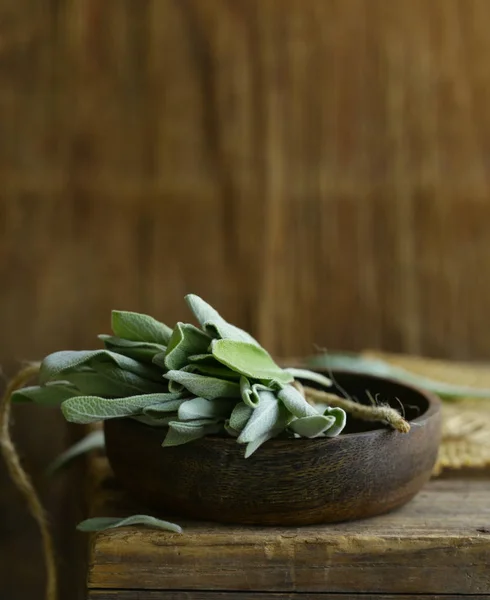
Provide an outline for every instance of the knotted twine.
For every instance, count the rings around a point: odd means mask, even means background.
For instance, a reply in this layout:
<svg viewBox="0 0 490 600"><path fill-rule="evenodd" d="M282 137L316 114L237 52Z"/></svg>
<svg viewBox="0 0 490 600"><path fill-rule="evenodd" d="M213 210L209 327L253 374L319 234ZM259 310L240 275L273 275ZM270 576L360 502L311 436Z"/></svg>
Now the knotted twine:
<svg viewBox="0 0 490 600"><path fill-rule="evenodd" d="M9 381L4 394L0 401L0 448L12 480L25 499L31 514L37 523L41 534L46 571L46 579L45 600L57 600L57 578L54 545L47 518L43 506L30 478L21 465L20 459L10 435L10 411L11 399L13 392L25 386L32 378L38 374L40 367L40 363L31 363L22 369Z"/></svg>

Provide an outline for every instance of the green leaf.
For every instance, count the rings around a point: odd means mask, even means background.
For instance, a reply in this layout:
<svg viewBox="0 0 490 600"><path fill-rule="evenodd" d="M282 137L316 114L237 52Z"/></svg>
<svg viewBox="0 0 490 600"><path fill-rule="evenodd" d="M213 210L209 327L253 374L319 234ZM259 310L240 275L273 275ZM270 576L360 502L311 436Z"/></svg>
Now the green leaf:
<svg viewBox="0 0 490 600"><path fill-rule="evenodd" d="M189 362L194 363L202 363L213 366L219 364L211 353L204 353L202 354L198 354L189 356L188 358Z"/></svg>
<svg viewBox="0 0 490 600"><path fill-rule="evenodd" d="M302 379L312 381L324 386L325 387L332 387L333 385L332 380L319 373L304 369L288 368L284 370L292 375L296 379Z"/></svg>
<svg viewBox="0 0 490 600"><path fill-rule="evenodd" d="M63 402L61 406L62 411L67 421L77 423L85 424L114 418L131 416L142 412L142 410L152 405L165 402L170 399L171 394L149 394L147 395L141 395L124 398L109 399L95 396L81 396L72 398Z"/></svg>
<svg viewBox="0 0 490 600"><path fill-rule="evenodd" d="M261 446L266 442L273 438L277 436L279 432L279 429L273 429L258 437L254 440L248 443L247 444L245 450L244 458L248 458Z"/></svg>
<svg viewBox="0 0 490 600"><path fill-rule="evenodd" d="M308 365L312 367L318 367L377 376L386 377L430 391L445 399L455 399L463 397L490 399L490 389L458 385L432 379L414 374L400 367L391 365L383 360L341 353L337 354L328 353L317 356L308 359Z"/></svg>
<svg viewBox="0 0 490 600"><path fill-rule="evenodd" d="M106 349L134 359L135 360L151 364L154 356L159 353L164 353L166 350L166 346L149 342L132 341L117 337L102 334L97 337L104 342Z"/></svg>
<svg viewBox="0 0 490 600"><path fill-rule="evenodd" d="M324 432L324 435L328 437L336 437L344 428L346 424L347 417L346 413L342 408L336 407L327 407L324 412L324 414L329 416L334 417L335 421L333 425L329 429Z"/></svg>
<svg viewBox="0 0 490 600"><path fill-rule="evenodd" d="M12 402L32 402L47 406L59 406L66 399L79 395L77 388L67 382L50 382L43 386L38 386L26 387L15 391L12 395Z"/></svg>
<svg viewBox="0 0 490 600"><path fill-rule="evenodd" d="M115 336L132 341L152 342L166 346L171 336L172 331L169 327L150 316L133 312L121 311L112 311L112 329Z"/></svg>
<svg viewBox="0 0 490 600"><path fill-rule="evenodd" d="M229 422L229 426L236 431L241 432L248 422L254 410L253 408L243 402L239 402L234 407L230 416Z"/></svg>
<svg viewBox="0 0 490 600"><path fill-rule="evenodd" d="M188 357L192 355L206 352L211 342L211 338L193 325L184 323L178 322L175 327L168 344L164 362L168 370L177 370L185 366L188 362Z"/></svg>
<svg viewBox="0 0 490 600"><path fill-rule="evenodd" d="M106 350L97 350L93 351L64 351L56 352L47 356L43 361L41 365L40 378L41 383L45 383L51 380L56 379L68 372L78 370L82 367L87 366L95 368L95 364L112 364L124 370L144 378L156 381L162 381L162 373L155 367L142 364L137 361L125 356Z"/></svg>
<svg viewBox="0 0 490 600"><path fill-rule="evenodd" d="M314 438L321 435L335 424L335 417L316 414L318 415L303 417L290 421L289 428L302 437L309 438Z"/></svg>
<svg viewBox="0 0 490 600"><path fill-rule="evenodd" d="M184 422L176 421L169 423L169 429L162 446L165 447L180 445L196 440L205 436L217 433L221 430L221 425L208 419L204 420L200 420Z"/></svg>
<svg viewBox="0 0 490 600"><path fill-rule="evenodd" d="M109 363L100 363L99 365L95 364L97 371L89 367L78 367L78 369L71 371L67 371L62 375L66 381L76 386L79 391L79 395L93 395L111 398L127 397L132 395L144 393L163 392L167 391L166 383L164 379L159 383L142 378L129 372L114 367Z"/></svg>
<svg viewBox="0 0 490 600"><path fill-rule="evenodd" d="M147 379L128 371L119 368L107 363L100 363L94 362L93 365L94 370L115 383L120 383L133 390L133 393L145 394L154 393L166 393L168 390L168 385L162 374L159 380L155 381Z"/></svg>
<svg viewBox="0 0 490 600"><path fill-rule="evenodd" d="M193 294L190 294L185 297L186 302L204 331L213 337L217 338L241 341L256 345L260 345L250 334L235 326L230 324L212 307L198 296Z"/></svg>
<svg viewBox="0 0 490 600"><path fill-rule="evenodd" d="M178 419L181 421L189 421L199 419L206 419L221 420L230 415L234 403L228 399L218 398L212 400L208 400L204 398L198 397L186 401L181 404L178 410Z"/></svg>
<svg viewBox="0 0 490 600"><path fill-rule="evenodd" d="M181 394L168 394L168 399L164 401L153 404L142 409L142 413L145 415L157 418L163 414L168 414L173 412L177 412L181 405L189 399L183 398Z"/></svg>
<svg viewBox="0 0 490 600"><path fill-rule="evenodd" d="M294 381L294 377L278 367L269 354L262 348L249 343L222 339L224 340L214 340L211 346L212 354L220 363L224 364L231 369L249 378L264 381L268 381L272 380L285 384Z"/></svg>
<svg viewBox="0 0 490 600"><path fill-rule="evenodd" d="M318 415L318 411L308 403L301 393L294 387L290 385L287 385L278 392L278 397L283 403L291 414L298 418Z"/></svg>
<svg viewBox="0 0 490 600"><path fill-rule="evenodd" d="M262 384L256 384L250 385L249 380L245 377L241 375L240 381L240 385L241 395L243 402L251 408L255 408L259 404L260 400L259 391L274 391L270 388Z"/></svg>
<svg viewBox="0 0 490 600"><path fill-rule="evenodd" d="M151 528L164 530L176 533L182 533L182 529L179 525L150 516L146 515L136 515L125 518L103 517L95 517L87 519L78 524L77 529L83 532L97 532L115 528L139 525Z"/></svg>
<svg viewBox="0 0 490 600"><path fill-rule="evenodd" d="M231 427L229 418L224 423L224 429L225 431L229 436L237 438L241 432Z"/></svg>
<svg viewBox="0 0 490 600"><path fill-rule="evenodd" d="M277 435L284 427L289 417L284 407L280 403L274 393L267 391L262 391L260 394L260 400L259 404L254 410L238 439L238 443L244 443L253 442L266 435Z"/></svg>
<svg viewBox="0 0 490 600"><path fill-rule="evenodd" d="M47 472L48 476L53 474L60 469L66 466L76 458L94 450L100 450L105 448L105 441L104 432L101 430L91 432L69 448L60 455L48 466Z"/></svg>
<svg viewBox="0 0 490 600"><path fill-rule="evenodd" d="M235 398L240 397L240 388L238 384L233 382L207 376L190 373L180 370L171 370L163 376L171 381L181 384L187 390L196 396L211 400L218 398Z"/></svg>
<svg viewBox="0 0 490 600"><path fill-rule="evenodd" d="M152 416L143 414L141 415L136 415L128 417L143 424L148 426L155 427L163 427L167 428L170 422L174 421L178 418L176 413L171 413L166 416Z"/></svg>

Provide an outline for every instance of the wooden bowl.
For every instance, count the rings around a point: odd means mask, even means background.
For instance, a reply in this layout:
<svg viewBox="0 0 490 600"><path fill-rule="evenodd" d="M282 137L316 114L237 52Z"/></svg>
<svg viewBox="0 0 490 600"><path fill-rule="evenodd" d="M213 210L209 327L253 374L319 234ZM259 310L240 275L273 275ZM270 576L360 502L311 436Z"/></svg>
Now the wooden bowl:
<svg viewBox="0 0 490 600"><path fill-rule="evenodd" d="M161 448L164 430L147 426L130 419L109 420L105 424L107 455L118 480L143 505L156 510L164 516L175 515L202 520L242 524L281 525L302 525L343 521L369 517L390 511L408 502L429 479L436 459L440 440L441 418L440 401L431 395L404 384L379 377L348 373L334 372L336 383L359 401L367 403L366 390L395 407L402 403L411 426L410 433L403 434L379 424L363 422L348 418L348 427L337 438L280 440L270 440L248 459L243 458L244 448L231 438L209 437L181 446Z"/></svg>

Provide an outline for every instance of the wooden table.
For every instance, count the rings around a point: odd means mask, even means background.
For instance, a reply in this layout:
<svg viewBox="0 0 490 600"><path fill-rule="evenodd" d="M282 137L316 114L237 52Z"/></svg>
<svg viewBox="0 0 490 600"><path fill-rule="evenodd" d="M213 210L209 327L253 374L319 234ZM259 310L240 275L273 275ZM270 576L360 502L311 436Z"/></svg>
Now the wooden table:
<svg viewBox="0 0 490 600"><path fill-rule="evenodd" d="M336 525L295 528L236 527L176 520L185 528L181 535L135 527L94 534L90 538L87 598L91 600L270 600L288 599L307 600L384 600L478 598L490 598L490 475L459 472L453 476L432 480L414 500L398 511L368 520ZM122 517L142 510L133 506L112 478L105 458L92 459L89 497L91 514Z"/></svg>

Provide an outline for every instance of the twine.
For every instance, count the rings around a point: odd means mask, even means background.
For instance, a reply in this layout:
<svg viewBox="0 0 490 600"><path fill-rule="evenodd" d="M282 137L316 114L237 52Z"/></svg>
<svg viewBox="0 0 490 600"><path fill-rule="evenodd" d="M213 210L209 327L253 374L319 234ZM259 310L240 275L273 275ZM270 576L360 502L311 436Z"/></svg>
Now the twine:
<svg viewBox="0 0 490 600"><path fill-rule="evenodd" d="M46 581L45 600L57 600L57 578L54 545L45 512L38 495L29 477L21 465L20 459L10 435L10 408L12 395L14 391L25 386L31 378L39 373L40 363L32 363L21 370L11 379L7 386L4 394L0 401L0 447L11 478L17 488L21 492L25 499L31 514L37 523L41 534L46 570Z"/></svg>
<svg viewBox="0 0 490 600"><path fill-rule="evenodd" d="M342 398L334 394L308 387L304 387L305 398L314 402L324 402L333 407L340 407L355 418L361 419L365 421L376 421L385 422L398 431L406 434L410 429L410 425L396 409L383 405L371 406L361 404L352 400Z"/></svg>

